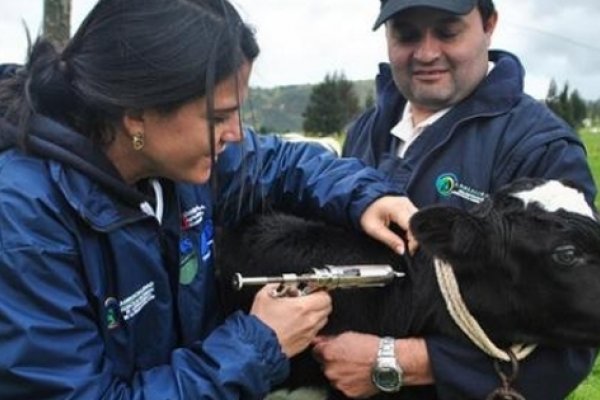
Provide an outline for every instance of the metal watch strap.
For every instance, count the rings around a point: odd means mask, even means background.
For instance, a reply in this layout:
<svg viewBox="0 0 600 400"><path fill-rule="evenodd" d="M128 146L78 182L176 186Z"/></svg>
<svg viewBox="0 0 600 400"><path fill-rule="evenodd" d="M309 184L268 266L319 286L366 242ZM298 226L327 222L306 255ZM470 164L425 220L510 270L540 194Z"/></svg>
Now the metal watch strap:
<svg viewBox="0 0 600 400"><path fill-rule="evenodd" d="M382 337L380 340L377 358L378 358L378 363L381 358L390 358L389 362L393 359L394 363L398 364L397 363L395 355L395 339L391 337Z"/></svg>
<svg viewBox="0 0 600 400"><path fill-rule="evenodd" d="M383 337L380 339L376 362L372 372L372 381L378 389L384 392L391 393L399 391L402 387L403 371L396 360L395 349L395 339L391 337Z"/></svg>

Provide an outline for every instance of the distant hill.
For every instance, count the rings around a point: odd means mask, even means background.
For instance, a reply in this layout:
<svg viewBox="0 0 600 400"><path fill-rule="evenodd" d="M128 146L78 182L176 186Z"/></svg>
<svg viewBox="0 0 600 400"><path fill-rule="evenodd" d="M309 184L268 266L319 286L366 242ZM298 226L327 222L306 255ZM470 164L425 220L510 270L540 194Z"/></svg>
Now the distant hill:
<svg viewBox="0 0 600 400"><path fill-rule="evenodd" d="M303 114L309 99L313 85L293 85L270 88L251 88L249 97L244 106L243 113L244 123L262 132L302 132ZM353 81L356 93L359 98L359 105L363 106L368 95L374 96L374 80Z"/></svg>

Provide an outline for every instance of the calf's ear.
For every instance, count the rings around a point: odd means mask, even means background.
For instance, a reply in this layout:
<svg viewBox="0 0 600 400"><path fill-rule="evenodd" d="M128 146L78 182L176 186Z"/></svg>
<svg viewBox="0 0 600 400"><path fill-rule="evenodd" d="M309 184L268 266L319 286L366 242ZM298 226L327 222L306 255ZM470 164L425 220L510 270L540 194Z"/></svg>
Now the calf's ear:
<svg viewBox="0 0 600 400"><path fill-rule="evenodd" d="M472 258L480 253L484 244L484 233L480 223L476 218L464 211L457 208L444 206L432 206L419 211L410 219L410 229L424 251L432 255L450 262L462 260L467 257Z"/></svg>

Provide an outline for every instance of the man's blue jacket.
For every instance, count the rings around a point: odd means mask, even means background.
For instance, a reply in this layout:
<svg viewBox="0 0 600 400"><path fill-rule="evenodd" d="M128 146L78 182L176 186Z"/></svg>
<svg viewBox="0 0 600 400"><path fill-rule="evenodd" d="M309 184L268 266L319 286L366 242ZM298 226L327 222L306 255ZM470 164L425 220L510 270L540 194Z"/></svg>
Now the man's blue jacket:
<svg viewBox="0 0 600 400"><path fill-rule="evenodd" d="M465 209L483 197L519 177L566 178L577 184L584 192L589 203L593 203L596 193L594 182L586 160L585 150L580 140L567 125L538 101L523 93L523 69L517 58L507 52L491 51L489 59L496 64L488 76L468 98L456 105L443 117L425 130L408 148L403 158L396 157L398 139L389 133L401 116L406 102L393 82L389 65L382 63L377 80L377 106L360 116L350 129L342 155L357 157L387 174L395 183L419 207L434 204L452 205ZM482 399L499 385L499 379L494 371L492 361L473 347L442 337L425 337L434 373L438 399ZM522 363L516 386L528 400L563 399L589 371L595 352L585 349L540 348Z"/></svg>
<svg viewBox="0 0 600 400"><path fill-rule="evenodd" d="M317 145L284 143L275 137L260 137L246 130L244 144L232 145L218 158L216 186L180 184L160 179L164 194L164 213L162 222L140 211L140 204L156 202L143 184L135 188L127 185L104 155L84 137L44 117L36 116L32 123L28 154L16 148L17 129L0 120L0 399L261 399L273 384L285 379L289 366L272 330L254 317L239 313L224 318L220 311L213 261L214 216L219 216L224 223L235 223L238 219L268 202L284 209L320 216L346 224L356 224L361 213L375 198L393 191L383 183L380 174L355 160L339 160Z"/></svg>

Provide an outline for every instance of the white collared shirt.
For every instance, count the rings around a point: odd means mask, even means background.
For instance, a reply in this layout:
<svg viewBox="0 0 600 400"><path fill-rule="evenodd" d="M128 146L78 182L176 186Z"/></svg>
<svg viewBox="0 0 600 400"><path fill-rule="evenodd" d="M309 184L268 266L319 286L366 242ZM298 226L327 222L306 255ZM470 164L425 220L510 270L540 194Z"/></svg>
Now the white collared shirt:
<svg viewBox="0 0 600 400"><path fill-rule="evenodd" d="M393 127L390 133L400 139L400 142L397 149L397 155L402 158L408 148L423 131L426 128L434 123L445 115L452 107L449 107L438 111L416 125L413 124L412 111L411 103L407 103L404 109L402 117L398 124Z"/></svg>
<svg viewBox="0 0 600 400"><path fill-rule="evenodd" d="M449 107L438 111L416 125L413 124L412 106L410 102L407 102L400 120L391 130L392 135L400 139L400 142L397 149L397 155L402 158L405 154L408 148L423 131L429 126L433 124L445 115L453 107ZM495 65L493 62L488 62L488 68L487 75L491 72Z"/></svg>

